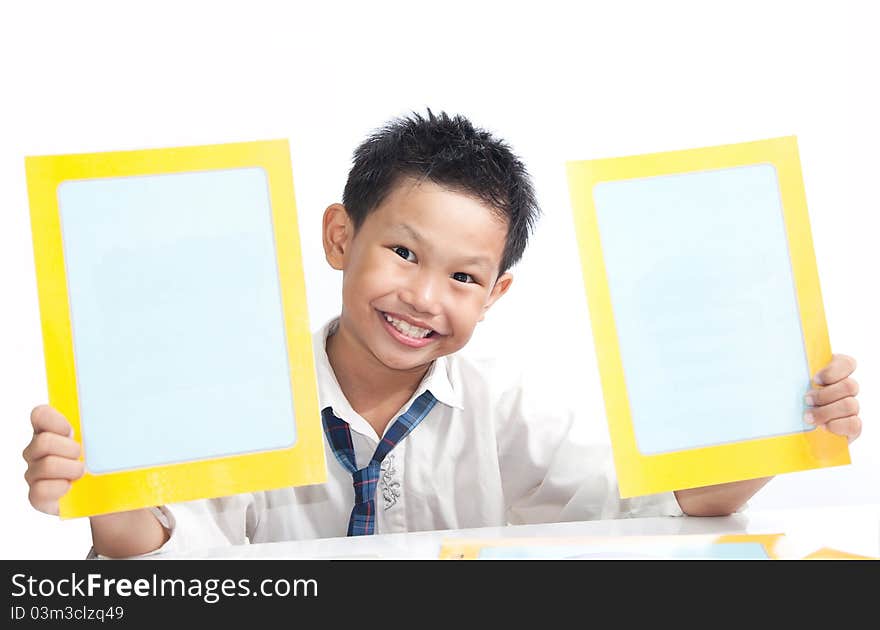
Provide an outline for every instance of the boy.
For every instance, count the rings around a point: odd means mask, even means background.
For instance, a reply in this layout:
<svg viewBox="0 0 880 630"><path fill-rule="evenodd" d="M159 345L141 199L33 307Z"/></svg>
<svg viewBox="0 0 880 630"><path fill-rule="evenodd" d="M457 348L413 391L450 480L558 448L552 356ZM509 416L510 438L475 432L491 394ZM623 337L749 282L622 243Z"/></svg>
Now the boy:
<svg viewBox="0 0 880 630"><path fill-rule="evenodd" d="M560 410L498 365L478 364L457 354L490 307L511 288L510 268L520 259L539 209L523 163L503 143L463 118L429 113L393 121L357 147L341 204L328 206L323 218L323 243L328 263L343 272L342 313L314 335L314 347L328 466L327 483L91 517L94 552L111 558L231 544L406 531L494 526L516 523L664 515L720 515L732 513L769 480L758 479L624 500L618 497L610 449L584 441L570 411ZM70 438L70 425L57 411L42 405L31 413L35 436L24 452L31 503L42 512L57 513L58 500L83 472L79 445ZM839 355L815 378L823 386L809 392L813 423L854 440L860 432L852 359Z"/></svg>

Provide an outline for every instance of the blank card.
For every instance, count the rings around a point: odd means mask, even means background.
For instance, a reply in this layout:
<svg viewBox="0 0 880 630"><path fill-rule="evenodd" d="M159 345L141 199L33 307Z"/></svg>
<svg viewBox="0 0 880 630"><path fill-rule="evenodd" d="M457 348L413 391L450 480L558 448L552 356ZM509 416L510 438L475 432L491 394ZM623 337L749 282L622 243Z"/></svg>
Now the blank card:
<svg viewBox="0 0 880 630"><path fill-rule="evenodd" d="M805 399L812 375L830 361L831 353L823 310L795 138L780 139L622 158L569 162L568 174L583 272L621 495L627 497L849 463L846 440L804 423Z"/></svg>
<svg viewBox="0 0 880 630"><path fill-rule="evenodd" d="M95 154L33 157L26 160L50 402L69 419L83 447L87 472L61 501L61 516L72 517L325 481L324 456L287 141L274 141Z"/></svg>

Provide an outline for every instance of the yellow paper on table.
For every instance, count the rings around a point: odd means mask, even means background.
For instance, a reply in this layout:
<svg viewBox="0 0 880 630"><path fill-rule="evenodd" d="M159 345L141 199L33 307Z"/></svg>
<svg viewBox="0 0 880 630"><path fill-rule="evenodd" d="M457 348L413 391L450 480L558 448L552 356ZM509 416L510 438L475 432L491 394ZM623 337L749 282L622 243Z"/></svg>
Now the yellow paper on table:
<svg viewBox="0 0 880 630"><path fill-rule="evenodd" d="M746 534L720 535L698 534L694 535L545 537L481 539L451 539L442 541L439 559L454 560L492 560L515 559L519 560L538 559L544 560L585 559L657 559L758 560L779 559L778 545L783 534Z"/></svg>
<svg viewBox="0 0 880 630"><path fill-rule="evenodd" d="M69 518L325 481L326 471L288 143L283 140L160 149L25 158L50 404L68 418L83 449L86 473L60 501L60 515Z"/></svg>
<svg viewBox="0 0 880 630"><path fill-rule="evenodd" d="M846 440L804 422L805 398L813 375L832 359L812 242L796 139L787 137L754 142L618 158L568 162L567 171L585 286L621 497L629 497L850 463Z"/></svg>
<svg viewBox="0 0 880 630"><path fill-rule="evenodd" d="M803 557L804 560L880 560L880 558L851 553L828 547L823 547Z"/></svg>

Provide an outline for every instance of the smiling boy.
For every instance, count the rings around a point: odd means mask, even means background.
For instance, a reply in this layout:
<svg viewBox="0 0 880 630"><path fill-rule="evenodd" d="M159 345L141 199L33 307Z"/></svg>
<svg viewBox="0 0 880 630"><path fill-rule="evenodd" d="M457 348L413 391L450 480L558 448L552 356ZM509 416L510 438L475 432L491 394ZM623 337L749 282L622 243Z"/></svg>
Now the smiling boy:
<svg viewBox="0 0 880 630"><path fill-rule="evenodd" d="M469 340L476 326L493 303L507 291L513 277L502 269L507 233L505 217L498 211L488 211L484 202L471 195L401 172L373 213L347 209L362 206L346 189L346 203L329 206L324 217L324 248L331 267L343 271L343 307L335 333L327 339L327 354L339 384L352 405L380 435L393 416L415 390L434 360L460 350ZM535 206L530 193L521 220L528 221ZM521 252L507 254L518 257Z"/></svg>
<svg viewBox="0 0 880 630"><path fill-rule="evenodd" d="M100 555L116 557L226 545L363 534L493 526L518 523L668 515L719 515L733 512L769 480L759 479L622 500L618 493L609 446L586 441L573 410L561 409L509 366L471 360L459 354L490 307L512 287L511 267L520 259L539 210L526 168L504 143L461 117L429 114L395 120L366 140L356 151L341 204L329 205L323 217L323 244L328 264L343 272L342 312L313 336L329 480L324 484L224 497L91 518L94 549ZM35 436L25 451L33 506L57 514L58 499L82 472L78 444L69 437L69 423L56 411L44 405L32 411ZM854 440L861 430L851 358L839 355L816 377L825 385L811 390L814 423Z"/></svg>

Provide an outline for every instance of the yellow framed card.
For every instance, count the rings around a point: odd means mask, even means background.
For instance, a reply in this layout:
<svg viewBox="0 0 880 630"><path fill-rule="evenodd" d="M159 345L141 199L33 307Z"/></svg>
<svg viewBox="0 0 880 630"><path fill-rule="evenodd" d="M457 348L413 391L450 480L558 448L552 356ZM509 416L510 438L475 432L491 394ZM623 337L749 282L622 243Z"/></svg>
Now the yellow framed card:
<svg viewBox="0 0 880 630"><path fill-rule="evenodd" d="M60 501L60 516L69 518L325 481L326 470L288 142L280 140L200 146L25 158L50 405L67 417L83 450L86 472Z"/></svg>
<svg viewBox="0 0 880 630"><path fill-rule="evenodd" d="M629 497L850 463L846 439L804 423L805 395L811 385L811 376L830 361L831 353L811 235L796 139L786 137L753 142L617 158L568 162L567 172L586 293L621 497Z"/></svg>

